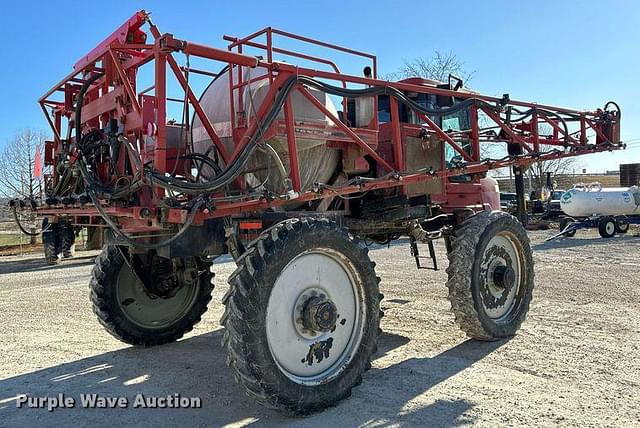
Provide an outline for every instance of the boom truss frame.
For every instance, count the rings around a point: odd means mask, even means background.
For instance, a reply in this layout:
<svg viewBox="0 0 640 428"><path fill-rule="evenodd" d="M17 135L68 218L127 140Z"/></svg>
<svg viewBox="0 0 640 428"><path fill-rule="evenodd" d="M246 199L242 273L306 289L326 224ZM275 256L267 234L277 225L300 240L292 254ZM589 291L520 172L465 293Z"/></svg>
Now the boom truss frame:
<svg viewBox="0 0 640 428"><path fill-rule="evenodd" d="M345 147L352 145L372 159L389 174L382 177L341 186L322 186L306 191L301 188L300 167L297 157L297 138L309 132L309 124L296 122L290 92L284 104L284 120L278 119L269 129L268 135L286 135L290 168L289 177L296 196L294 200L283 198L250 197L233 201L211 195L215 206L197 213L192 223L201 224L205 219L225 217L301 201L309 201L467 174L486 174L489 170L512 166L526 166L536 162L624 148L616 133L602 125L603 110L582 111L440 88L411 81L390 82L377 79L377 59L374 55L268 27L243 38L224 36L230 44L225 50L174 38L172 34L162 34L146 12L140 10L110 36L75 64L74 70L40 98L39 103L53 131L53 141L47 143L45 162L51 166L63 143L69 143L71 133L63 137L65 119L67 130L73 128L74 103L81 86L93 73L104 73L87 91L81 119L83 128L103 128L114 117L124 124L123 134L131 141L144 164L151 164L156 172L171 173L175 169L176 155L167 145L167 102L176 101L167 95L167 76L170 72L184 92L185 108L192 108L225 164L233 163L257 130L283 83L293 76L303 76L333 82L340 86L385 87L411 93L480 100L498 107L504 113L499 113L483 104L470 106L471 129L453 132L443 129L426 115L418 114L426 133L436 136L457 153L460 161L452 168L406 172L398 101L391 99L391 121L379 123L376 107L369 125L358 128L349 126L314 97L304 85L297 83L294 89L330 119L329 125L314 130L336 146ZM228 151L210 122L188 80L189 72L215 78L216 73L180 65L176 59L178 54L210 60L229 67L230 111L234 151ZM159 230L163 227L155 220L163 190L158 187L141 199L141 206L129 207L113 203L104 209L107 214L119 217L125 231ZM275 38L284 38L361 58L371 64L372 77L343 74L334 61L276 46ZM243 110L242 89L260 79L270 79L270 88L254 117L247 117ZM94 206L45 206L38 209L40 215L99 216ZM482 159L482 144L506 144L519 147L518 153L501 159ZM385 127L391 132L394 157L389 160L376 151L380 130ZM145 89L138 88L138 70L149 62L154 64L154 85ZM274 60L274 53L320 64L330 70L302 67ZM180 224L186 221L185 209L165 209L163 222ZM510 123L509 114L511 108L532 109L529 122ZM265 69L266 74L245 81L243 69L247 67ZM569 133L558 118L563 115L570 115L577 130ZM480 115L488 119L499 132L487 133L480 124ZM247 55L244 51L250 48L264 50L264 58ZM544 137L539 134L540 124L546 124L553 132ZM153 40L150 44L142 28L146 24ZM541 151L541 147L557 147L557 150ZM341 104L346 115L346 97ZM63 101L54 96L62 93Z"/></svg>

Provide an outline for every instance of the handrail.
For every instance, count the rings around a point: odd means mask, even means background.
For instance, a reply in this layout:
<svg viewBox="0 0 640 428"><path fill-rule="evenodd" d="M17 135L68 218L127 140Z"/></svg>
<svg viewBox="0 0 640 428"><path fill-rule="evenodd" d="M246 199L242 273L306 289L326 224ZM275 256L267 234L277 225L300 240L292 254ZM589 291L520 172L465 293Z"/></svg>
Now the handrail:
<svg viewBox="0 0 640 428"><path fill-rule="evenodd" d="M270 27L267 27L243 38L233 37L235 36L224 35L222 39L232 42L228 45L228 49L239 48L243 45L251 46L252 40L266 33L268 38L273 34L311 44L319 46L345 53L366 58L372 60L372 66L373 78L377 77L377 56L366 52L360 51L334 44ZM282 48L273 47L273 42L266 44L272 47L262 45L260 48L266 50L269 57L272 51L324 63L330 60L326 60L303 53L293 51L279 52Z"/></svg>

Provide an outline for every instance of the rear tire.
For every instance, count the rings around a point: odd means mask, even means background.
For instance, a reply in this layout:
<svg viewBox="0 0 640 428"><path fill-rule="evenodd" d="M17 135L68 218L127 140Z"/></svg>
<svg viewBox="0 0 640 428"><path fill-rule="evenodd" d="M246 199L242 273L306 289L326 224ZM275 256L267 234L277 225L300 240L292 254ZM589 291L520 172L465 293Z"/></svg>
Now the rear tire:
<svg viewBox="0 0 640 428"><path fill-rule="evenodd" d="M193 284L184 286L172 297L166 298L150 295L140 280L136 277L120 249L114 246L105 246L102 252L96 259L90 283L90 295L94 312L105 329L118 340L132 345L143 346L153 346L173 342L191 330L201 319L202 315L206 312L213 288L212 277L208 264L203 263Z"/></svg>
<svg viewBox="0 0 640 428"><path fill-rule="evenodd" d="M605 217L600 220L598 229L601 237L606 238L611 238L615 236L616 230L616 223L614 219L610 217Z"/></svg>
<svg viewBox="0 0 640 428"><path fill-rule="evenodd" d="M526 317L532 297L534 282L533 260L528 237L525 230L515 217L500 211L489 212L484 211L468 219L456 230L449 256L448 279L449 298L456 321L462 330L471 338L489 341L509 337L515 334Z"/></svg>
<svg viewBox="0 0 640 428"><path fill-rule="evenodd" d="M353 387L361 382L363 372L369 368L371 355L375 352L381 315L378 281L366 245L335 224L325 219L289 219L263 232L237 261L239 268L229 277L230 289L223 299L226 309L221 321L225 328L223 343L228 352L227 364L235 371L235 380L244 387L248 395L264 405L294 414L304 414L326 408L349 396ZM326 298L334 308L325 312L333 324L320 331L308 325L308 310L318 296Z"/></svg>
<svg viewBox="0 0 640 428"><path fill-rule="evenodd" d="M61 226L57 223L49 224L46 218L43 221L42 231L43 229L42 237L44 256L46 263L50 265L54 265L59 264L61 260L62 246L61 234L59 232Z"/></svg>
<svg viewBox="0 0 640 428"><path fill-rule="evenodd" d="M64 259L71 258L75 255L75 234L73 228L70 224L66 224L60 228L60 232L62 245L62 255Z"/></svg>
<svg viewBox="0 0 640 428"><path fill-rule="evenodd" d="M616 220L615 232L619 234L625 234L628 232L629 228L629 223L624 220Z"/></svg>

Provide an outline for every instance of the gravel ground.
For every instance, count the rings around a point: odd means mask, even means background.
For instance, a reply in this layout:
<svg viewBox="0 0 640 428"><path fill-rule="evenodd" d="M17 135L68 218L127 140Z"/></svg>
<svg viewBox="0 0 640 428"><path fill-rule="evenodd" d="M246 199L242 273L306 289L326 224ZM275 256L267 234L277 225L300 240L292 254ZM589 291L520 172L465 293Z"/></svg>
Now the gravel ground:
<svg viewBox="0 0 640 428"><path fill-rule="evenodd" d="M226 280L234 266L227 261L215 264L217 289L209 311L193 332L177 343L148 350L123 345L104 332L89 307L87 286L94 253L81 253L77 258L54 267L44 266L39 256L0 258L0 426L86 426L98 421L112 425L135 424L173 426L265 425L314 426L407 426L496 425L640 426L640 280L640 238L631 235L605 240L593 233L579 232L576 238L548 243L542 241L553 232L530 232L535 255L536 288L529 317L518 335L507 342L481 343L467 340L454 323L446 296L444 268L437 272L415 269L406 242L372 251L385 296L380 351L360 387L356 388L351 398L326 411L303 418L289 418L256 405L235 383L226 365L218 321L223 309L220 300L227 288ZM175 393L202 398L202 409L83 409L79 404L81 393L128 397L132 402L135 395L162 396ZM53 396L62 393L77 400L76 407L51 411L16 407L16 395ZM442 242L436 246L442 269L447 265Z"/></svg>

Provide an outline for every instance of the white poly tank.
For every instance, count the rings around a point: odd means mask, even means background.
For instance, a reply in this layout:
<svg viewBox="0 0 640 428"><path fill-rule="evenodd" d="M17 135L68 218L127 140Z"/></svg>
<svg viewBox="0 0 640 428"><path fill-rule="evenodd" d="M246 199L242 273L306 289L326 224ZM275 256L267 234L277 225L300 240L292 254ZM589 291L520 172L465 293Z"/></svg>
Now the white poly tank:
<svg viewBox="0 0 640 428"><path fill-rule="evenodd" d="M561 210L571 217L611 216L640 214L640 189L636 186L628 188L602 188L599 183L595 183L588 186L580 187L576 187L564 193L560 200Z"/></svg>
<svg viewBox="0 0 640 428"><path fill-rule="evenodd" d="M307 190L317 182L329 184L339 164L340 154L338 149L327 147L327 140L297 138L298 155L302 189ZM220 139L229 153L233 152L232 130L230 112L229 77L227 69L205 89L200 99L200 104ZM243 66L243 81L257 80L244 87L242 108L239 101L239 91L234 91L234 108L236 112L242 109L248 118L254 118L270 87L269 79L256 79L266 74L266 70L262 68L251 69ZM256 152L248 165L246 177L251 186L261 183L270 190L278 193L283 190L282 183L283 177L269 155L261 152ZM295 91L291 96L292 108L296 123L326 125L330 120L299 92ZM199 118L194 114L192 126L193 145L196 152L205 153L212 144ZM290 170L286 137L275 137L266 142L278 153L288 174ZM336 108L328 95L310 87L309 92L314 96L333 114L337 116ZM214 173L206 168L202 175L203 179L209 179ZM234 84L237 84L237 67L232 69ZM277 118L282 119L284 116L282 108Z"/></svg>

